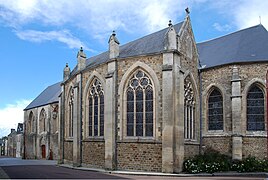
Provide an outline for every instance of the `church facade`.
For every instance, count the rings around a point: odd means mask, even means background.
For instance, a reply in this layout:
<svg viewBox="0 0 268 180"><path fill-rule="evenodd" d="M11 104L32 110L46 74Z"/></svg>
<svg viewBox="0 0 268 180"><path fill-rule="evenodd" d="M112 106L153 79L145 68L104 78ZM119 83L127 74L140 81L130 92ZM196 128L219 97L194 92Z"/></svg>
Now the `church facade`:
<svg viewBox="0 0 268 180"><path fill-rule="evenodd" d="M149 171L170 173L182 171L182 164L185 159L201 153L207 149L213 149L239 160L250 155L262 158L267 155L266 104L267 99L265 82L268 65L268 31L261 25L251 27L225 36L201 43L196 43L194 37L189 15L187 15L184 21L175 25L170 22L167 28L120 46L115 33L110 36L108 51L93 57L87 58L82 48L77 55L77 66L71 71L67 64L64 70L64 78L61 84L59 99L57 103L59 109L58 118L58 155L59 163L66 163L81 166L115 170ZM25 112L25 120L30 120L30 114Z"/></svg>
<svg viewBox="0 0 268 180"><path fill-rule="evenodd" d="M58 159L58 150L59 118L58 112L59 110L59 103L58 96L60 95L61 91L60 83L56 83L48 87L37 97L24 109L24 153L23 158L28 159Z"/></svg>

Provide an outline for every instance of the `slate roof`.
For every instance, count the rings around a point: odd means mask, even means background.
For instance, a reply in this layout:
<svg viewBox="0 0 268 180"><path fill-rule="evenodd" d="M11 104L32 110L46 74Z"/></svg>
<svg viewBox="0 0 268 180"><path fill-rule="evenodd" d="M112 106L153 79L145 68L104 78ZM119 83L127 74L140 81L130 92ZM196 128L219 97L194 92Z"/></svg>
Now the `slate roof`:
<svg viewBox="0 0 268 180"><path fill-rule="evenodd" d="M218 38L197 44L198 51L199 53L199 57L201 65L206 65L205 69L206 68L218 66L228 64L243 62L253 62L268 61L268 33L266 29L261 24L256 26L255 26L238 31Z"/></svg>
<svg viewBox="0 0 268 180"><path fill-rule="evenodd" d="M164 48L164 43L165 35L168 29L168 27L157 32L148 35L128 43L123 45L119 47L120 52L119 53L119 57L117 58L123 58L142 55L146 55L163 52ZM87 59L86 64L87 68L90 68L109 61L109 51L100 54L93 57ZM177 33L179 32L183 22L180 22L180 23L173 25ZM72 72L71 75L75 74L77 70L77 65Z"/></svg>
<svg viewBox="0 0 268 180"><path fill-rule="evenodd" d="M58 102L58 96L60 95L61 91L61 82L56 83L48 87L37 97L23 110L28 110L34 108L42 106L56 102Z"/></svg>

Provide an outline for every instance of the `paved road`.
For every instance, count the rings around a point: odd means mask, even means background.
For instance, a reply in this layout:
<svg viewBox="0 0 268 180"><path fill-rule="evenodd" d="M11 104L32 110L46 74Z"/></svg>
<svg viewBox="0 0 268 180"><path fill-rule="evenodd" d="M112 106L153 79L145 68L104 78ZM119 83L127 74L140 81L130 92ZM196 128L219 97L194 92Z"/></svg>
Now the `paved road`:
<svg viewBox="0 0 268 180"><path fill-rule="evenodd" d="M227 180L234 179L232 180L241 179L255 179L257 180L265 178L255 177L181 177L159 176L134 175L118 174L114 173L110 174L106 172L100 172L85 170L80 170L72 169L64 167L60 167L56 165L56 161L40 160L24 160L17 158L6 158L0 157L0 179L183 179L192 180L190 179L197 180L205 180L209 179L210 180Z"/></svg>

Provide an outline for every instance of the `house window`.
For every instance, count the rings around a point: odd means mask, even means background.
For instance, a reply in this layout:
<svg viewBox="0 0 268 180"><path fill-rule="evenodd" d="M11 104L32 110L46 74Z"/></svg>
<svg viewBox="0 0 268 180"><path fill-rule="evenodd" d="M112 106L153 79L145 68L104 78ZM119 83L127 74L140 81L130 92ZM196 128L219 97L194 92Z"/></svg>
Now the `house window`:
<svg viewBox="0 0 268 180"><path fill-rule="evenodd" d="M74 113L73 115L74 107L73 103L74 99L74 90L72 89L71 88L69 101L68 104L69 102L68 111L68 115L69 119L68 117L69 121L68 124L69 124L68 128L70 129L68 129L69 135L68 133L69 137L73 137L73 117Z"/></svg>
<svg viewBox="0 0 268 180"><path fill-rule="evenodd" d="M184 82L184 138L187 139L195 139L195 95L194 93L192 84L189 77L187 77Z"/></svg>
<svg viewBox="0 0 268 180"><path fill-rule="evenodd" d="M129 136L148 137L152 137L154 133L153 134L154 118L154 92L152 82L146 74L142 70L138 70L131 78L126 89L126 135Z"/></svg>
<svg viewBox="0 0 268 180"><path fill-rule="evenodd" d="M219 90L215 89L210 93L208 101L208 130L223 130L223 99L221 94Z"/></svg>
<svg viewBox="0 0 268 180"><path fill-rule="evenodd" d="M102 85L98 79L94 79L92 85L90 86L88 99L89 107L89 136L104 136L104 93Z"/></svg>
<svg viewBox="0 0 268 180"><path fill-rule="evenodd" d="M255 85L251 87L247 95L247 130L250 131L263 131L265 130L264 117L264 96L263 91L257 86Z"/></svg>

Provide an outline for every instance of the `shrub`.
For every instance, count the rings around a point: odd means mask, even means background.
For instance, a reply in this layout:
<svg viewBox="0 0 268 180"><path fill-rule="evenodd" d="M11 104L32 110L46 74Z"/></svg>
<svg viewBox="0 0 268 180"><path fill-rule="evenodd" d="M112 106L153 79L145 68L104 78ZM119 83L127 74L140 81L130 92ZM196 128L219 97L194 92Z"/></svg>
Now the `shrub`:
<svg viewBox="0 0 268 180"><path fill-rule="evenodd" d="M252 156L246 157L248 158L241 160L243 161L235 160L231 161L231 157L219 153L219 152L212 150L208 150L202 155L196 155L195 157L185 160L183 166L184 164L184 172L189 173L207 173L222 172L227 171L248 172L268 172L268 160L267 158L262 160L260 160Z"/></svg>
<svg viewBox="0 0 268 180"><path fill-rule="evenodd" d="M231 159L229 156L221 154L218 152L214 150L209 149L208 151L207 149L203 155L197 155L194 157L185 161L184 164L184 171L188 173L199 173L203 172L210 173L225 171L228 171L231 166Z"/></svg>

